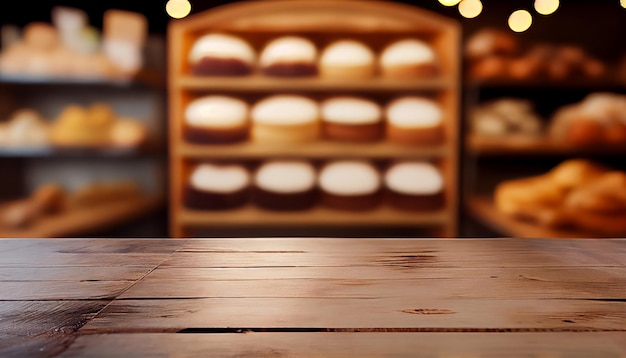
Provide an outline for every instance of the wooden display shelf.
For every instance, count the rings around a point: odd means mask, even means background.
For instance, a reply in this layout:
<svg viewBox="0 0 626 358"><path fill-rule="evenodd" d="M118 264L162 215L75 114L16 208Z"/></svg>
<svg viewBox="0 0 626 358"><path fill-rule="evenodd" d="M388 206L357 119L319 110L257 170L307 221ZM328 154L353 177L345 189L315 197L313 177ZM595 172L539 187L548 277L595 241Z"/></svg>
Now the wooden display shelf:
<svg viewBox="0 0 626 358"><path fill-rule="evenodd" d="M248 142L226 145L200 145L182 144L179 148L179 155L189 158L197 158L218 159L283 157L306 158L330 158L337 157L366 158L400 158L405 159L414 158L437 158L445 156L447 152L447 146L416 147L396 145L383 141L372 143L344 143L321 141L308 144L273 145Z"/></svg>
<svg viewBox="0 0 626 358"><path fill-rule="evenodd" d="M596 233L592 233L575 230L561 230L546 228L531 222L524 221L507 216L499 212L494 205L492 199L487 197L474 196L470 196L466 202L467 209L475 218L488 227L504 236L519 238L596 238L607 237Z"/></svg>
<svg viewBox="0 0 626 358"><path fill-rule="evenodd" d="M168 29L169 137L170 169L171 237L187 237L186 229L195 226L212 227L246 225L274 226L307 225L319 227L345 226L420 227L424 225L437 225L447 237L456 237L457 225L458 135L461 25L456 21L414 6L380 1L345 0L291 1L268 0L224 5L171 23ZM443 162L447 207L440 212L432 214L406 213L383 208L370 212L347 213L319 208L302 212L269 212L249 207L239 210L220 212L195 212L184 209L181 194L191 169L190 159L235 160L258 159L269 160L286 158L325 159L357 158L370 161L438 158ZM373 143L334 143L326 141L288 145L274 145L249 142L232 145L201 146L188 144L183 140L184 112L190 100L203 94L222 94L253 99L262 95L295 92L317 97L346 95L363 92L379 101L386 101L393 97L421 94L436 97L443 111L445 136L450 139L440 146L424 148L394 145L384 141ZM222 30L240 36L249 42L259 55L268 40L293 33L308 38L320 49L332 41L348 38L363 42L378 55L389 42L409 37L428 41L438 56L440 75L432 79L406 78L395 79L378 77L354 80L315 77L305 78L277 78L262 76L257 65L252 75L243 77L191 76L192 68L188 61L189 50L201 34Z"/></svg>
<svg viewBox="0 0 626 358"><path fill-rule="evenodd" d="M489 89L515 88L524 89L589 89L600 90L604 89L608 90L613 89L613 90L626 89L626 84L614 78L605 77L603 78L581 78L561 80L539 79L520 80L508 79L474 79L470 78L465 80L465 87L469 87Z"/></svg>
<svg viewBox="0 0 626 358"><path fill-rule="evenodd" d="M175 79L174 85L189 90L234 91L261 91L265 92L286 91L348 91L435 91L449 88L454 83L446 78L420 79L394 79L378 78L354 80L320 78L316 77L287 79L283 78L273 78L256 75L247 77L234 78L230 77L203 77L185 76Z"/></svg>
<svg viewBox="0 0 626 358"><path fill-rule="evenodd" d="M74 158L91 158L95 157L110 158L139 157L143 156L158 155L162 154L164 150L161 146L151 145L136 147L113 147L91 148L58 148L46 146L37 147L35 146L18 146L6 147L0 146L0 158L46 158L51 157Z"/></svg>
<svg viewBox="0 0 626 358"><path fill-rule="evenodd" d="M95 205L93 207L70 210L59 214L43 217L24 229L0 229L0 237L7 238L56 238L89 234L127 222L157 210L164 204L163 197L148 196L116 200L112 202Z"/></svg>
<svg viewBox="0 0 626 358"><path fill-rule="evenodd" d="M626 154L626 143L615 145L603 145L581 146L573 145L568 143L555 141L548 138L536 138L508 137L491 138L469 135L467 142L467 146L470 152L475 155L486 156L514 156L537 155L590 155L594 154L611 155L622 155Z"/></svg>
<svg viewBox="0 0 626 358"><path fill-rule="evenodd" d="M165 77L159 71L143 69L134 76L130 78L122 78L118 79L114 78L98 77L66 77L44 76L23 74L4 74L0 75L0 84L21 85L36 85L71 86L75 85L86 86L103 86L126 87L140 86L165 87Z"/></svg>
<svg viewBox="0 0 626 358"><path fill-rule="evenodd" d="M280 212L263 210L252 205L248 205L240 209L224 211L194 211L185 209L181 210L178 220L181 225L187 227L224 226L239 226L243 225L254 226L282 225L287 226L368 226L395 226L412 227L441 226L450 221L446 211L440 211L429 213L424 213L401 211L384 206L371 211L353 212L333 210L320 207L304 211Z"/></svg>

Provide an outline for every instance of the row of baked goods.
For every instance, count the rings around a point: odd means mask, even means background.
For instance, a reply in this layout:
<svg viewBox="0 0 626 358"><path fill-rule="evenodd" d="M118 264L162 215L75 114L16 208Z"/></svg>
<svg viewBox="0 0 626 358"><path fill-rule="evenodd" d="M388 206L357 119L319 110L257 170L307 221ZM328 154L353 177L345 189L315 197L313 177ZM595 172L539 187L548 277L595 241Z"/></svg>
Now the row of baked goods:
<svg viewBox="0 0 626 358"><path fill-rule="evenodd" d="M0 123L0 147L27 148L52 146L57 147L102 148L111 147L134 148L144 144L148 138L148 131L146 125L136 119L120 116L108 105L102 103L95 103L87 107L80 106L75 104L66 106L55 120L50 121L44 118L36 111L32 109L22 109L14 112L8 120Z"/></svg>
<svg viewBox="0 0 626 358"><path fill-rule="evenodd" d="M53 23L38 22L30 23L21 32L18 28L8 27L3 28L3 48L0 54L0 73L7 75L25 75L43 77L115 78L132 76L141 69L143 62L143 46L147 33L147 20L142 14L117 10L107 10L104 15L102 32L90 25L87 14L82 10L65 7L55 7L52 11Z"/></svg>
<svg viewBox="0 0 626 358"><path fill-rule="evenodd" d="M544 121L535 111L531 102L527 100L507 98L497 100L486 103L474 109L471 116L471 126L474 134L484 137L499 137L504 139L513 137L524 138L548 138L556 142L567 143L578 146L626 144L626 95L610 93L592 93L584 98L581 102L564 106L555 112L549 122Z"/></svg>
<svg viewBox="0 0 626 358"><path fill-rule="evenodd" d="M238 164L202 163L192 168L183 192L183 205L191 210L223 210L234 209L250 204L269 211L294 211L310 209L317 206L344 211L365 211L372 210L382 205L388 205L399 210L414 211L429 211L441 209L444 205L445 182L440 167L429 162L419 161L400 161L383 168L377 166L366 160L336 160L317 165L307 161L291 160L269 160L254 168Z"/></svg>
<svg viewBox="0 0 626 358"><path fill-rule="evenodd" d="M565 80L571 78L597 78L607 74L607 65L598 59L590 55L580 46L572 45L558 45L543 43L534 45L526 49L520 44L517 37L509 32L488 28L478 31L469 38L466 45L465 52L470 77L476 80L499 79L524 80L539 79Z"/></svg>
<svg viewBox="0 0 626 358"><path fill-rule="evenodd" d="M29 197L22 200L0 205L0 229L21 229L26 228L35 223L40 219L69 212L85 209L123 199L127 199L144 195L141 189L134 181L124 180L117 181L95 182L86 184L73 191L68 191L58 184L54 183L45 184L34 190Z"/></svg>
<svg viewBox="0 0 626 358"><path fill-rule="evenodd" d="M422 40L414 38L407 38L389 43L380 53L376 53L368 44L354 39L339 39L327 44L317 44L305 37L292 35L279 37L269 41L258 51L244 38L232 34L220 33L211 33L200 37L193 44L188 55L188 61L192 74L200 76L245 76L257 73L273 77L304 77L319 76L325 78L345 78L349 79L370 78L377 76L393 78L421 78L435 76L439 71L437 55L430 44Z"/></svg>
<svg viewBox="0 0 626 358"><path fill-rule="evenodd" d="M626 234L626 172L618 171L588 160L572 159L564 162L545 174L528 178L506 181L498 185L495 192L495 204L498 210L506 215L525 220L529 220L546 227L576 229L593 234L622 236Z"/></svg>
<svg viewBox="0 0 626 358"><path fill-rule="evenodd" d="M444 114L440 105L434 100L426 97L408 96L398 98L389 102L384 108L376 102L366 98L351 96L335 96L322 101L316 101L308 97L296 95L275 95L267 97L251 105L238 98L217 95L198 98L187 105L184 115L183 137L188 142L198 144L233 143L249 140L261 143L301 143L324 139L353 142L361 142L376 141L385 138L392 142L411 145L431 145L441 143L444 139Z"/></svg>

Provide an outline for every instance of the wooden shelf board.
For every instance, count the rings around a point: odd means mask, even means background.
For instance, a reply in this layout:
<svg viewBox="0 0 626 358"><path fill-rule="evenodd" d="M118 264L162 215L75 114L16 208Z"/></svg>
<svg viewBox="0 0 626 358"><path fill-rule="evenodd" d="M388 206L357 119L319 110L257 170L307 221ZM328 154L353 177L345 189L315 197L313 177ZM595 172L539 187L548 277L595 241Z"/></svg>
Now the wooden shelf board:
<svg viewBox="0 0 626 358"><path fill-rule="evenodd" d="M606 145L578 146L563 142L559 142L545 138L531 138L513 137L487 138L474 135L470 135L467 140L467 145L471 153L475 155L487 156L534 155L581 155L590 154L621 155L626 154L626 143L618 145Z"/></svg>
<svg viewBox="0 0 626 358"><path fill-rule="evenodd" d="M165 87L165 76L158 71L154 70L142 70L133 77L116 79L112 78L90 77L65 77L45 76L22 74L4 74L0 75L0 84L23 85L52 85L57 86L61 85L72 86L100 86L123 87L144 86L161 87Z"/></svg>
<svg viewBox="0 0 626 358"><path fill-rule="evenodd" d="M181 210L178 219L180 225L188 227L233 226L249 225L262 226L274 225L297 226L317 225L334 226L402 226L406 227L439 226L446 225L449 221L447 213L443 211L424 213L400 211L384 206L371 211L357 212L340 211L319 207L304 211L278 212L263 210L251 205L239 209L224 211L194 211L185 209Z"/></svg>
<svg viewBox="0 0 626 358"><path fill-rule="evenodd" d="M88 208L71 210L55 215L48 216L40 219L27 228L16 230L0 230L0 237L7 238L57 238L69 236L84 235L115 226L132 220L136 218L154 211L161 207L164 203L163 197L142 197L116 200L112 202L98 205Z"/></svg>
<svg viewBox="0 0 626 358"><path fill-rule="evenodd" d="M450 88L454 83L448 79L441 78L413 80L405 79L389 79L381 78L357 80L315 78L276 78L254 75L243 77L205 77L183 76L174 80L174 85L182 88L191 90L254 91L287 91L291 90L322 91L352 90L361 91L399 91L422 90L440 90Z"/></svg>
<svg viewBox="0 0 626 358"><path fill-rule="evenodd" d="M0 158L43 158L47 157L80 158L90 158L99 157L106 158L110 157L112 158L135 157L157 155L164 153L162 146L157 146L148 145L140 147L113 147L91 148L58 148L47 146L0 146Z"/></svg>
<svg viewBox="0 0 626 358"><path fill-rule="evenodd" d="M492 89L510 88L529 89L588 89L592 90L609 89L626 89L626 84L613 78L605 77L606 78L572 79L561 80L539 79L522 80L506 79L474 79L470 78L465 80L465 87Z"/></svg>
<svg viewBox="0 0 626 358"><path fill-rule="evenodd" d="M533 223L509 217L499 212L496 208L491 198L477 196L466 199L466 205L469 213L482 223L488 227L504 236L518 238L600 238L603 236L597 234L573 230L560 230L545 228Z"/></svg>
<svg viewBox="0 0 626 358"><path fill-rule="evenodd" d="M299 144L273 145L250 142L226 145L200 145L182 144L179 149L180 155L189 158L213 158L217 159L246 158L283 157L307 158L348 157L358 158L362 157L373 158L423 158L444 157L447 152L447 146L418 147L395 145L383 141L372 143L345 143L321 141L308 144Z"/></svg>

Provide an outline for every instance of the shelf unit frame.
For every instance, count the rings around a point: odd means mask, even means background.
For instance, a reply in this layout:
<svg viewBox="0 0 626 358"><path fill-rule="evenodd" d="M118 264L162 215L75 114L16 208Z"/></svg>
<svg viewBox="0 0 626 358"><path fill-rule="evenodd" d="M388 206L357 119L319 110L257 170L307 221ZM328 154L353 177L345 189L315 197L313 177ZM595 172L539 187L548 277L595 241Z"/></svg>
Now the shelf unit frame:
<svg viewBox="0 0 626 358"><path fill-rule="evenodd" d="M182 190L189 171L189 161L205 159L251 160L282 157L278 148L261 149L256 143L244 143L240 145L199 147L185 143L182 138L183 114L186 103L199 94L240 93L262 93L269 95L284 92L306 92L320 94L356 91L363 93L375 92L388 96L397 96L423 92L435 92L444 110L446 143L441 146L422 149L379 143L380 152L370 150L361 159L439 159L443 161L446 198L445 208L437 213L414 214L415 228L430 224L441 229L442 236L453 237L457 235L459 209L458 198L458 176L460 104L461 28L458 22L427 10L409 5L379 1L333 0L307 1L266 0L225 5L172 22L168 28L168 47L170 198L170 235L174 238L188 237L190 227L216 224L215 218L226 216L230 225L244 225L269 221L277 225L289 223L296 213L290 213L281 219L280 213L255 212L249 206L238 211L204 214L183 209ZM248 77L194 77L190 75L186 57L196 37L209 32L227 32L244 36L261 37L314 33L323 38L340 34L351 34L362 38L418 36L428 38L438 54L443 75L434 79L414 80L395 80L379 78L357 81L344 81L319 78L297 79L270 78L254 74ZM330 150L322 142L300 147L296 151L300 158L332 159L354 156L359 148L358 144L332 144L337 150ZM332 219L324 220L325 209L312 210L310 224L315 225L336 225L343 214L339 212L328 212ZM414 216L398 211L398 217L407 219L405 223L398 219L390 220L391 225L407 226ZM306 217L310 212L301 212L297 224L309 222ZM354 224L354 213L346 213L347 223ZM361 213L365 223L375 213ZM393 218L388 208L382 208L380 212ZM361 148L366 148L368 144L360 144Z"/></svg>

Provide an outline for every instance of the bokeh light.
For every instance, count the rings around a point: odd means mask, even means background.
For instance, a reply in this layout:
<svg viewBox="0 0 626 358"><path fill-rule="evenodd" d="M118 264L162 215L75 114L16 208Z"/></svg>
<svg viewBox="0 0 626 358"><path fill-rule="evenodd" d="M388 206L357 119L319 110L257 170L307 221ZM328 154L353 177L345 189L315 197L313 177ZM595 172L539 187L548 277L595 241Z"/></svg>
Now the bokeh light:
<svg viewBox="0 0 626 358"><path fill-rule="evenodd" d="M458 4L461 0L439 0L440 3L445 6L454 6Z"/></svg>
<svg viewBox="0 0 626 358"><path fill-rule="evenodd" d="M466 18L474 18L478 16L482 12L483 6L481 0L462 0L459 4L458 9L461 15Z"/></svg>
<svg viewBox="0 0 626 358"><path fill-rule="evenodd" d="M527 30L531 26L532 22L532 15L528 11L524 10L517 10L512 13L509 18L508 22L509 26L513 31L518 32L523 32Z"/></svg>
<svg viewBox="0 0 626 358"><path fill-rule="evenodd" d="M545 15L549 15L555 12L558 8L560 4L559 0L535 0L534 7L536 11L540 14ZM622 0L622 1L626 1L626 0Z"/></svg>
<svg viewBox="0 0 626 358"><path fill-rule="evenodd" d="M178 19L186 17L190 13L191 9L191 5L189 1L185 0L169 0L166 5L166 13L173 18Z"/></svg>

